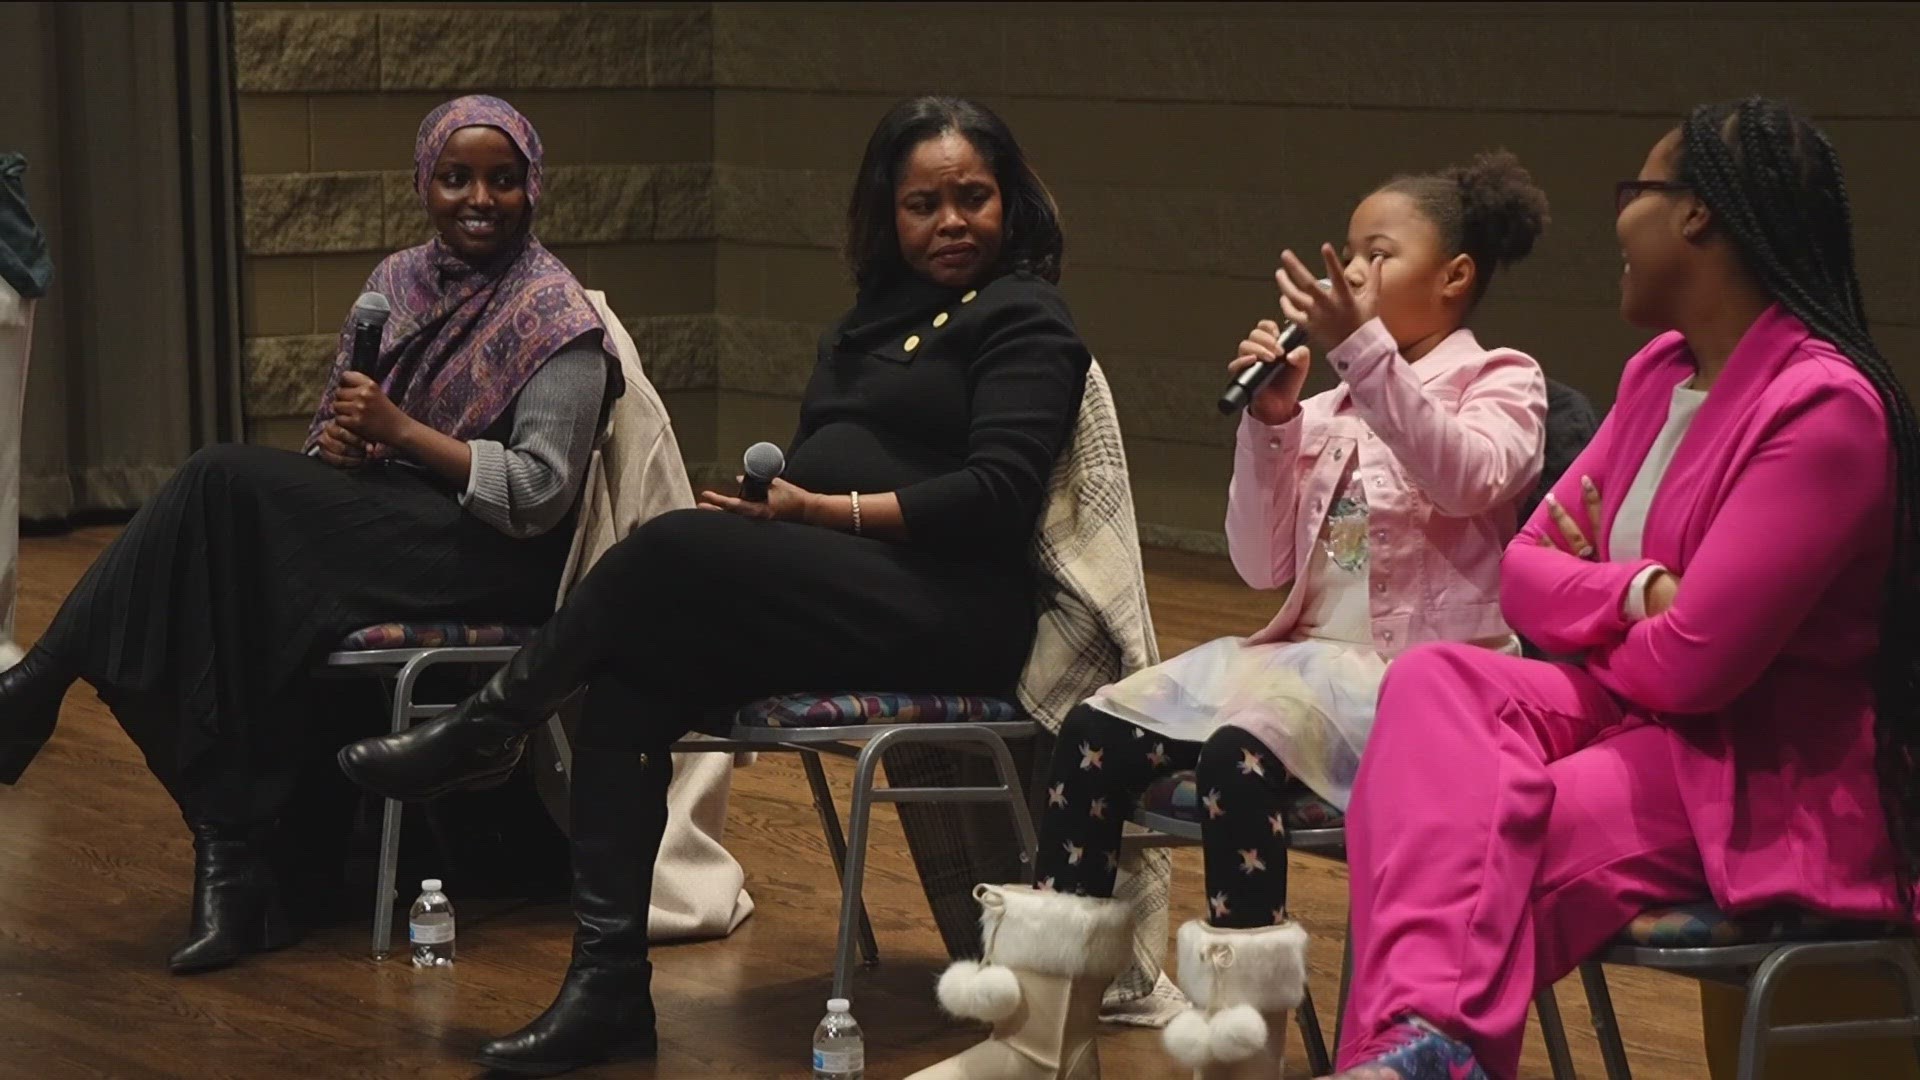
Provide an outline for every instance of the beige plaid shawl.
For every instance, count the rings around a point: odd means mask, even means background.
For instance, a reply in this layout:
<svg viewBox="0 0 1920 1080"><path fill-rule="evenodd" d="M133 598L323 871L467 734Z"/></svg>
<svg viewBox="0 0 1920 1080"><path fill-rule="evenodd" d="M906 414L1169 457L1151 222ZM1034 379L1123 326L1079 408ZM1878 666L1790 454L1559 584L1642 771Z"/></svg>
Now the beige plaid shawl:
<svg viewBox="0 0 1920 1080"><path fill-rule="evenodd" d="M1041 613L1037 635L1018 688L1019 705L1051 731L1058 732L1066 714L1100 687L1160 661L1149 609L1127 466L1116 408L1103 372L1096 361L1090 367L1071 445L1056 463L1043 516L1035 537L1034 554L1041 581Z"/></svg>
<svg viewBox="0 0 1920 1080"><path fill-rule="evenodd" d="M1160 661L1145 584L1135 515L1117 411L1104 374L1096 361L1090 366L1071 446L1057 461L1033 550L1040 578L1040 619L1035 641L1017 691L1020 705L1050 731L1058 732L1067 712L1107 684ZM1115 896L1133 902L1135 917L1135 964L1106 994L1109 1005L1151 994L1161 973L1169 929L1170 857L1165 849L1153 848L1123 860Z"/></svg>

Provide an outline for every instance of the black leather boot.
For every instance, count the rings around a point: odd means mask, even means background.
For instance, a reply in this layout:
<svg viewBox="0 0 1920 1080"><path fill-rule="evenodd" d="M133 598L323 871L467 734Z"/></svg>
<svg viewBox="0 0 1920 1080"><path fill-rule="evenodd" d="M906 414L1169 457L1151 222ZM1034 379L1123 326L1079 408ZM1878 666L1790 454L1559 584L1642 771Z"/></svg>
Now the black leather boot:
<svg viewBox="0 0 1920 1080"><path fill-rule="evenodd" d="M13 785L53 734L65 694L77 676L46 651L36 646L28 651L18 663L0 673L0 784Z"/></svg>
<svg viewBox="0 0 1920 1080"><path fill-rule="evenodd" d="M577 691L598 656L593 621L583 610L561 613L478 691L447 713L400 733L363 739L345 746L336 756L341 768L356 783L375 794L395 799L429 799L460 790L479 790L504 782L520 760L529 734Z"/></svg>
<svg viewBox="0 0 1920 1080"><path fill-rule="evenodd" d="M517 1032L484 1045L476 1062L491 1069L527 1075L548 1076L607 1061L650 1056L657 1047L647 954L647 923L654 865L666 824L671 763L667 755L577 747L575 754L571 793L573 904L577 925L571 962L556 999L541 1016Z"/></svg>
<svg viewBox="0 0 1920 1080"><path fill-rule="evenodd" d="M187 940L172 953L167 964L173 974L190 974L223 968L250 954L284 948L299 940L287 917L275 877L260 848L256 830L196 824L194 828L195 868L191 925Z"/></svg>

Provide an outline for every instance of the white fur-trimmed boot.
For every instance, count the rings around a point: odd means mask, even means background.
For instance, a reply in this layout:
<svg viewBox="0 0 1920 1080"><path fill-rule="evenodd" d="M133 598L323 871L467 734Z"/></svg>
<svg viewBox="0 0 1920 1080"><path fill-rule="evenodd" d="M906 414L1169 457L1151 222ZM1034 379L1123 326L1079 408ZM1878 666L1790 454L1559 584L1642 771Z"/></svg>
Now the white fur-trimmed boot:
<svg viewBox="0 0 1920 1080"><path fill-rule="evenodd" d="M1017 885L980 885L974 895L982 905L983 961L957 961L939 978L938 1001L952 1015L993 1023L993 1037L912 1076L908 1080L1098 1080L1100 1073L1095 1040L1102 997L1108 984L1132 963L1133 934L1130 908L1127 901L1066 895Z"/></svg>
<svg viewBox="0 0 1920 1080"><path fill-rule="evenodd" d="M1178 983L1195 1007L1177 1016L1164 1031L1164 1042L1171 1056L1194 1071L1195 1080L1280 1080L1283 1073L1287 1030L1291 1011L1298 1006L1305 992L1307 933L1297 922L1252 929L1219 929L1198 920L1184 923L1177 935Z"/></svg>

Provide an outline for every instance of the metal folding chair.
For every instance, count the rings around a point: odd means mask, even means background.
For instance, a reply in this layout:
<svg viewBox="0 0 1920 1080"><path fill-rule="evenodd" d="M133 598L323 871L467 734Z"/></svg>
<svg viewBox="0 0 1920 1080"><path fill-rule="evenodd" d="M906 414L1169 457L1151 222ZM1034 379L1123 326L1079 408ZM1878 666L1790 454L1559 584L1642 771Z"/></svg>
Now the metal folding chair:
<svg viewBox="0 0 1920 1080"><path fill-rule="evenodd" d="M674 753L789 751L799 753L842 888L832 994L847 998L856 945L869 967L878 964L879 953L862 895L874 803L1001 803L1008 807L1024 848L1022 860L1030 869L1038 841L1023 783L1006 744L1042 735L1041 725L1020 716L1010 703L989 700L991 710L978 719L910 719L900 702L925 701L937 695L785 695L785 702L863 699L871 703L891 698L890 707L867 710L865 723L799 727L771 726L765 701L741 709L725 736L685 740L671 747ZM990 786L905 787L875 784L887 752L902 745L926 745L953 748L980 747L994 762L997 783ZM845 834L819 757L826 753L855 761L850 818Z"/></svg>
<svg viewBox="0 0 1920 1080"><path fill-rule="evenodd" d="M351 635L325 661L321 674L336 677L379 677L388 688L391 733L404 732L414 721L432 718L458 705L458 700L441 702L419 701L419 684L428 671L449 666L490 671L508 663L532 634L532 629L491 625L414 624L398 623L366 628ZM385 799L370 952L377 961L390 955L395 903L403 805L398 799ZM558 715L550 719L546 727L555 749L555 766L564 776L571 771L571 748Z"/></svg>
<svg viewBox="0 0 1920 1080"><path fill-rule="evenodd" d="M1910 930L1801 920L1731 919L1709 903L1653 910L1636 919L1605 953L1582 966L1581 973L1608 1080L1631 1080L1631 1071L1602 965L1641 967L1747 989L1748 996L1739 1044L1737 1080L1762 1080L1766 1075L1768 1050L1775 1045L1880 1038L1910 1038L1920 1059L1920 961L1915 961L1915 940ZM1797 972L1819 968L1845 968L1885 978L1901 989L1905 1005L1901 1015L1874 1019L1775 1024L1771 1013L1781 985Z"/></svg>

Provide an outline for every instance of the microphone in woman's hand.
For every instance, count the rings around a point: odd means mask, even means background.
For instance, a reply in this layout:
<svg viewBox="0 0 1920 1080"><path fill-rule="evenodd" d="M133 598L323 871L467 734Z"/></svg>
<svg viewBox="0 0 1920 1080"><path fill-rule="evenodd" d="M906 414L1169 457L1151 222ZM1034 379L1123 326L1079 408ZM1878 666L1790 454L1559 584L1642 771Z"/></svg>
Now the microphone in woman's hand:
<svg viewBox="0 0 1920 1080"><path fill-rule="evenodd" d="M391 312L390 302L381 293L369 291L362 294L356 301L350 315L353 331L349 370L373 377L378 360L383 330Z"/></svg>
<svg viewBox="0 0 1920 1080"><path fill-rule="evenodd" d="M766 502L771 483L783 473L785 463L783 451L777 446L768 442L760 442L748 447L743 459L743 477L740 487L740 498L752 502Z"/></svg>

